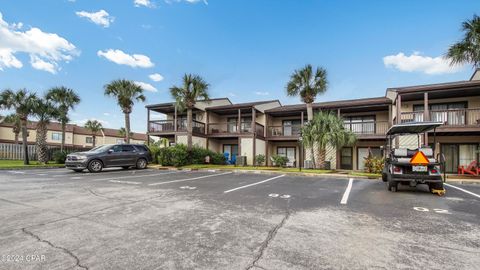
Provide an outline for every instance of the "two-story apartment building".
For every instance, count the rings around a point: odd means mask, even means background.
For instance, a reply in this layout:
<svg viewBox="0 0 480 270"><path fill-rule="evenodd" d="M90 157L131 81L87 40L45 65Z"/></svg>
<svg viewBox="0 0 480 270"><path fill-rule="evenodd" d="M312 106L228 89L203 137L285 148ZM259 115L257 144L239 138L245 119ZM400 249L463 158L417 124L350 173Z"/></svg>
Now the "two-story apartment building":
<svg viewBox="0 0 480 270"><path fill-rule="evenodd" d="M66 124L65 143L66 147L79 148L92 148L93 144L93 139L92 132L85 128L74 124ZM109 144L123 143L124 139L120 134L118 129L105 128L96 134L96 145ZM50 146L60 146L62 138L61 124L56 122L51 122L47 127L47 144ZM0 143L15 143L15 135L13 131L13 127L12 123L2 122L0 124ZM27 140L29 144L34 144L36 140L36 122L32 121L27 124L28 135ZM142 144L147 143L147 135L140 133L133 133L131 139L131 143L137 143ZM19 137L19 143L21 143L21 131Z"/></svg>
<svg viewBox="0 0 480 270"><path fill-rule="evenodd" d="M468 81L392 88L387 89L386 95L381 97L313 103L314 113L321 110L336 113L344 119L345 127L355 133L358 139L355 145L338 149L331 147L327 150L327 158L332 168L352 170L364 170L364 158L370 154L380 156L382 147L385 143L385 134L392 124L416 121L441 121L445 124L436 131L437 139L434 143L431 133L422 138L422 143L436 148L436 154L441 153L445 155L447 160L446 172L455 173L458 167L479 159L480 129L480 72L478 69ZM273 155L283 155L289 158L289 166L298 167L305 159L305 153L300 154L300 130L307 120L306 104L302 104L282 106L277 100L236 104L232 104L227 98L210 100L210 103L198 102L194 114L194 144L219 152L227 153L230 160L236 155L247 156L247 164L253 164L255 155L266 154L268 166L272 164L270 158ZM147 106L149 118L148 126L150 135L165 137L176 143L186 143L186 115L175 110L174 102ZM402 137L397 143L403 147L416 148L416 138ZM164 114L164 120L150 120L151 111Z"/></svg>

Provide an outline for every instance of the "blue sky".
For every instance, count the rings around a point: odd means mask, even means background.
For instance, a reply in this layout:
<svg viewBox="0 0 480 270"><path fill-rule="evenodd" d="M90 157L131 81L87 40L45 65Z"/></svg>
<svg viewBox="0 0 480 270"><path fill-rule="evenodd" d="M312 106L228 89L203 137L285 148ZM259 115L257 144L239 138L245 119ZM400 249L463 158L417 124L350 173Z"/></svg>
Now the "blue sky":
<svg viewBox="0 0 480 270"><path fill-rule="evenodd" d="M101 1L85 0L1 0L0 5L0 88L24 88L42 93L51 86L63 85L79 91L83 103L70 115L74 122L81 124L88 119L99 119L108 127L118 128L124 125L122 115L114 100L103 96L103 85L114 79L124 78L148 84L147 103L135 105L132 117L132 130L146 132L146 104L172 101L167 88L179 83L183 73L197 73L211 84L210 93L212 97L229 97L234 103L266 99L278 99L284 104L299 103L298 99L285 96L285 85L292 72L308 63L326 68L328 72L329 87L326 94L316 99L320 101L382 96L388 87L433 83L468 79L472 72L472 67L449 67L441 58L450 44L461 38L460 24L480 11L478 1L413 1L313 1L285 0L155 0L105 0Z"/></svg>

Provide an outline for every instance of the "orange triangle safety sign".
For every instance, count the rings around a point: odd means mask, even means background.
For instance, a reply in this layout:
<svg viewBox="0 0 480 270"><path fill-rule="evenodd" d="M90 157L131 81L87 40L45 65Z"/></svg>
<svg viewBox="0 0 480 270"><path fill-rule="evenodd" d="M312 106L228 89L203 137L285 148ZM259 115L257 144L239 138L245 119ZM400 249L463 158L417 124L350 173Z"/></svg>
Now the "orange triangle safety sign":
<svg viewBox="0 0 480 270"><path fill-rule="evenodd" d="M417 151L414 156L411 158L410 162L411 164L426 165L429 163L428 159L422 151Z"/></svg>

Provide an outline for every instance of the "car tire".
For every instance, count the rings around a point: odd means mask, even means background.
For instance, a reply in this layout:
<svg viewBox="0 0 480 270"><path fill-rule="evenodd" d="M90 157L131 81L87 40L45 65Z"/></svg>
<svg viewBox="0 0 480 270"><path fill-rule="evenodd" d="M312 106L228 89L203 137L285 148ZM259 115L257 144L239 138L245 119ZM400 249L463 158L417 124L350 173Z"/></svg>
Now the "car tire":
<svg viewBox="0 0 480 270"><path fill-rule="evenodd" d="M394 181L388 181L387 186L388 190L392 192L397 192L398 188L398 182Z"/></svg>
<svg viewBox="0 0 480 270"><path fill-rule="evenodd" d="M78 173L83 172L83 169L74 169L73 171Z"/></svg>
<svg viewBox="0 0 480 270"><path fill-rule="evenodd" d="M88 167L89 172L93 173L97 173L102 171L103 167L103 163L99 160L96 159L89 162Z"/></svg>
<svg viewBox="0 0 480 270"><path fill-rule="evenodd" d="M137 160L136 165L136 169L145 169L147 166L147 160L143 158L141 158Z"/></svg>
<svg viewBox="0 0 480 270"><path fill-rule="evenodd" d="M122 170L123 168L125 170L130 168L130 166L122 166Z"/></svg>
<svg viewBox="0 0 480 270"><path fill-rule="evenodd" d="M431 193L434 189L437 190L442 190L444 189L443 184L443 182L438 182L440 183L429 183L429 190Z"/></svg>

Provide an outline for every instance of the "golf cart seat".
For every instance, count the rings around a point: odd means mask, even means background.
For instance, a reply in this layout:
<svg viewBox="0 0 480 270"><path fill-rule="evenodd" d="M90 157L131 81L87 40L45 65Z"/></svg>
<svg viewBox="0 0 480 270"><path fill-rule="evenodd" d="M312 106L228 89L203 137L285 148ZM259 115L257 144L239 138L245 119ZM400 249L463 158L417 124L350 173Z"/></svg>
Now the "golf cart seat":
<svg viewBox="0 0 480 270"><path fill-rule="evenodd" d="M394 151L393 155L398 158L401 157L413 157L418 151L422 151L427 157L433 157L433 150L429 147L425 147L425 146L418 149L414 149L400 148L394 149Z"/></svg>

